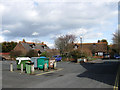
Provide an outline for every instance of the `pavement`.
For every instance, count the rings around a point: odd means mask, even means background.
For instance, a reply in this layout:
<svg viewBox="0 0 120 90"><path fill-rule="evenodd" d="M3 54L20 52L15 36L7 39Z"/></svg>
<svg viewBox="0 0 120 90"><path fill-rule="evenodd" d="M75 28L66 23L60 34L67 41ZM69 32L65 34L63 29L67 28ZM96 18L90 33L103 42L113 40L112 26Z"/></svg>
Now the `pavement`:
<svg viewBox="0 0 120 90"><path fill-rule="evenodd" d="M57 62L57 68L59 68L55 71L53 70L47 73L48 72L42 72L35 74L37 75L20 74L18 70L18 72L15 71L16 69L16 63L13 61L3 61L2 64L2 71L3 69L2 76L2 88L106 88L110 89L109 88L113 89L115 84L117 72L120 62L117 60L101 60L97 61L96 61L93 63L88 62L88 63L77 64L72 62ZM9 64L12 62L14 64L14 72L10 72L9 69Z"/></svg>

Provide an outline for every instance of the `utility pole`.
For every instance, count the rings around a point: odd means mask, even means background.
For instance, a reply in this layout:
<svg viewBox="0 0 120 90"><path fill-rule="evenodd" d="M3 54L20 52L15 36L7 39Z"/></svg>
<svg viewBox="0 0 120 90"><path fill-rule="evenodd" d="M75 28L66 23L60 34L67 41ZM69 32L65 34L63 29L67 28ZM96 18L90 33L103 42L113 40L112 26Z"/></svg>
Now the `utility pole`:
<svg viewBox="0 0 120 90"><path fill-rule="evenodd" d="M82 36L80 36L80 44L81 42L80 46L81 56L82 54Z"/></svg>
<svg viewBox="0 0 120 90"><path fill-rule="evenodd" d="M82 50L82 36L80 36L80 38L81 48Z"/></svg>
<svg viewBox="0 0 120 90"><path fill-rule="evenodd" d="M120 55L120 32L118 27L118 55Z"/></svg>

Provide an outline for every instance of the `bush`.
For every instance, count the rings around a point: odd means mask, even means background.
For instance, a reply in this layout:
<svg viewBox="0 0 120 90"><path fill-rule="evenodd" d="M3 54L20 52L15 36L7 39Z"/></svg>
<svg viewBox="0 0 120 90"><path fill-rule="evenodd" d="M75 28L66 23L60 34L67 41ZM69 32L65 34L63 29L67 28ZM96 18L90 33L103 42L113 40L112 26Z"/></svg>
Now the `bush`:
<svg viewBox="0 0 120 90"><path fill-rule="evenodd" d="M42 52L40 56L43 56L48 57L48 53L46 52Z"/></svg>
<svg viewBox="0 0 120 90"><path fill-rule="evenodd" d="M78 58L87 58L88 54L86 52L82 52L79 50L75 50L71 52L70 51L70 56L72 56L73 60L74 58L76 62Z"/></svg>
<svg viewBox="0 0 120 90"><path fill-rule="evenodd" d="M70 52L70 54L75 60L76 62L78 58L81 58L81 52L77 50L73 50L75 51Z"/></svg>
<svg viewBox="0 0 120 90"><path fill-rule="evenodd" d="M87 57L88 61L96 60L96 58L91 57Z"/></svg>

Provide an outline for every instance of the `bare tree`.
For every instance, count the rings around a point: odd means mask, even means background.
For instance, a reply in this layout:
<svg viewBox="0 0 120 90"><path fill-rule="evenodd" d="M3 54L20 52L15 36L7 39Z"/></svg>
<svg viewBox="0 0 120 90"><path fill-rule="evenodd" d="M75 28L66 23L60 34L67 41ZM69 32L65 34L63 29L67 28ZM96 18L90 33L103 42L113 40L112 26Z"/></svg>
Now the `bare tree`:
<svg viewBox="0 0 120 90"><path fill-rule="evenodd" d="M69 53L73 47L72 44L76 39L75 35L64 35L66 36L61 36L56 39L55 42L55 47L59 49L61 54L64 54L65 52Z"/></svg>

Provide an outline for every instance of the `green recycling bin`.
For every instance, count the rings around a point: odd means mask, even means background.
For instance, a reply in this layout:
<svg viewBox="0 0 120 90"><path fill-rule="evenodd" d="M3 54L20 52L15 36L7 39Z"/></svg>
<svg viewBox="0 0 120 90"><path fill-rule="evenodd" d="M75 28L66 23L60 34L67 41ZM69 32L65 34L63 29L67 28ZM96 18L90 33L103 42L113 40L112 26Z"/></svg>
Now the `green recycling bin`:
<svg viewBox="0 0 120 90"><path fill-rule="evenodd" d="M26 72L27 74L31 74L31 65L35 65L34 64L33 62L27 62L26 65Z"/></svg>
<svg viewBox="0 0 120 90"><path fill-rule="evenodd" d="M37 59L37 67L40 69L44 69L44 64L47 63L47 69L49 66L49 58L43 57L41 57Z"/></svg>
<svg viewBox="0 0 120 90"><path fill-rule="evenodd" d="M30 61L32 60L28 57L18 57L17 59L16 57L17 69L21 69L21 64L23 64L23 69L27 68L26 67L26 64L25 66L26 62Z"/></svg>

